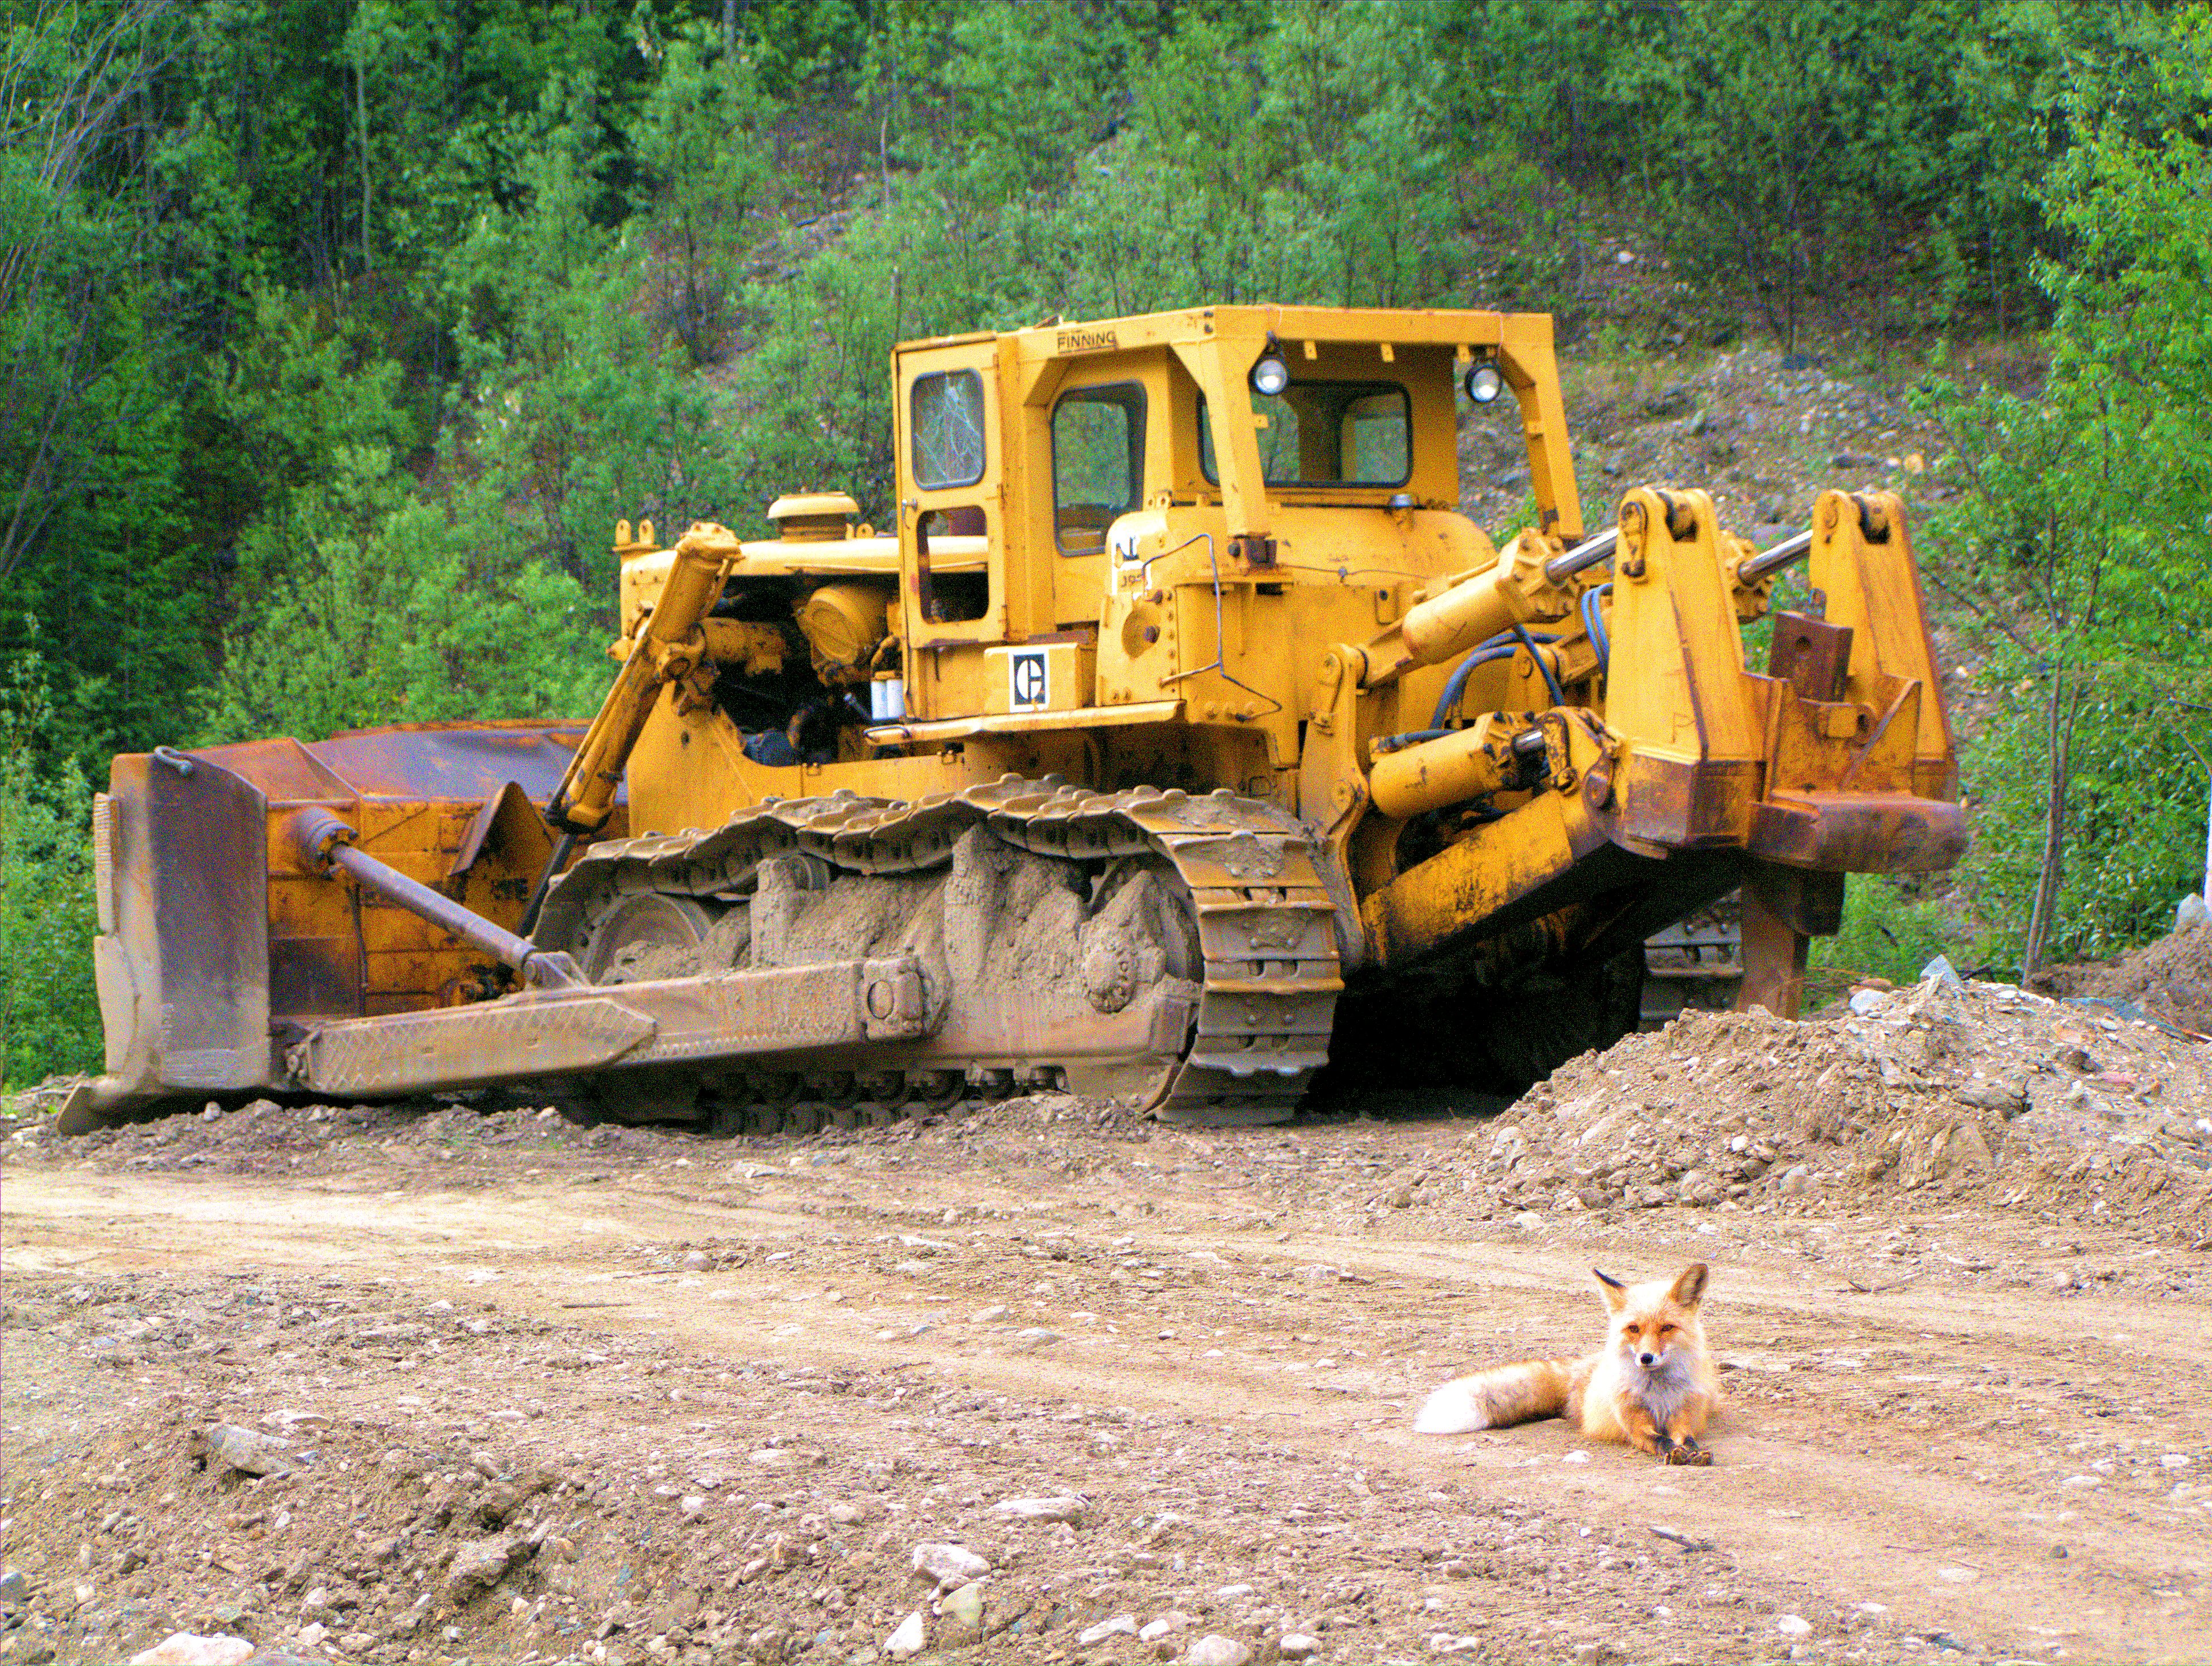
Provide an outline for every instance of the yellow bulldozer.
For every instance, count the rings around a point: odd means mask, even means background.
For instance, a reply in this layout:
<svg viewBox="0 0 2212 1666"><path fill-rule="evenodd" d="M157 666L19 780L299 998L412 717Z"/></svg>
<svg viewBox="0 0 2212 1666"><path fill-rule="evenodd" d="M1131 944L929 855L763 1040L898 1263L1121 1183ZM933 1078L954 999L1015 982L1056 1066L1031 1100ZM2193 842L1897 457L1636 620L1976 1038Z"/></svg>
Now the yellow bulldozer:
<svg viewBox="0 0 2212 1666"><path fill-rule="evenodd" d="M649 523L620 527L620 668L591 723L415 726L118 757L95 816L106 1070L64 1112L73 1128L178 1100L283 1093L357 1099L515 1083L603 1115L760 1133L882 1119L1024 1089L1124 1096L1168 1120L1210 1125L1287 1119L1322 1068L1516 1087L1633 1026L1646 937L1741 889L1744 1004L1795 1013L1811 936L1837 928L1844 873L1940 869L1961 853L1954 757L1902 507L1893 496L1821 495L1807 531L1764 551L1724 532L1700 491L1634 489L1599 531L1583 525L1547 316L1224 306L905 344L894 352L896 524L878 529L842 494L783 497L764 541L701 522L664 544ZM1517 408L1534 502L1532 524L1499 548L1461 511L1460 413L1508 397ZM1747 669L1743 627L1766 617L1776 575L1802 562L1814 603L1772 616L1767 669Z"/></svg>

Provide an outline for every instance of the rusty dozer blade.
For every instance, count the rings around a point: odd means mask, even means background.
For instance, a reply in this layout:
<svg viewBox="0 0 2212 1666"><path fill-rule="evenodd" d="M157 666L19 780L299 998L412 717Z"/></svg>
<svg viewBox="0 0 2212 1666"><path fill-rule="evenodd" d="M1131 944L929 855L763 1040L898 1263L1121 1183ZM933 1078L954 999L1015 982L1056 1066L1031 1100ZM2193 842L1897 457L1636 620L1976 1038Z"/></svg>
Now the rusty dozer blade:
<svg viewBox="0 0 2212 1666"><path fill-rule="evenodd" d="M501 933L514 927L553 847L537 806L553 791L584 729L581 724L482 723L360 730L310 744L285 739L118 757L95 808L96 974L106 1042L106 1073L72 1092L59 1124L72 1134L174 1100L281 1091L291 1085L284 1049L319 1024L436 1007L484 993L485 952L468 935L328 879L297 855L282 824L311 806L361 829L360 844L389 867Z"/></svg>

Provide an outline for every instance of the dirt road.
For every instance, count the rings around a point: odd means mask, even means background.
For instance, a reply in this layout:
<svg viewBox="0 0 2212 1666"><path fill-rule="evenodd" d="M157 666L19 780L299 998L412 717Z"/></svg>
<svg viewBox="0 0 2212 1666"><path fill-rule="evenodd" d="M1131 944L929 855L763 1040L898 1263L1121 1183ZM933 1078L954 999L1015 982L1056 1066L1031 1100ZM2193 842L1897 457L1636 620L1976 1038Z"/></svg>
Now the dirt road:
<svg viewBox="0 0 2212 1666"><path fill-rule="evenodd" d="M996 1660L1172 1658L1212 1633L1268 1657L1638 1660L2212 1658L2212 1404L2203 1250L2129 1231L1985 1210L1824 1212L1818 1205L1504 1214L1479 1201L1486 1126L1471 1119L1326 1117L1290 1130L1179 1133L1069 1100L1034 1100L957 1122L753 1142L573 1127L535 1113L246 1111L75 1142L17 1143L5 1170L5 1557L27 1584L3 1657L114 1658L179 1628L223 1630L329 1659L871 1659L917 1610L928 1652ZM1710 1471L1669 1470L1549 1425L1441 1440L1407 1430L1418 1395L1474 1361L1586 1350L1601 1323L1589 1268L1649 1276L1698 1258L1715 1268L1708 1315L1732 1400ZM981 1584L934 1602L915 1547L951 1542L990 1562ZM287 1439L266 1479L202 1453L216 1422Z"/></svg>

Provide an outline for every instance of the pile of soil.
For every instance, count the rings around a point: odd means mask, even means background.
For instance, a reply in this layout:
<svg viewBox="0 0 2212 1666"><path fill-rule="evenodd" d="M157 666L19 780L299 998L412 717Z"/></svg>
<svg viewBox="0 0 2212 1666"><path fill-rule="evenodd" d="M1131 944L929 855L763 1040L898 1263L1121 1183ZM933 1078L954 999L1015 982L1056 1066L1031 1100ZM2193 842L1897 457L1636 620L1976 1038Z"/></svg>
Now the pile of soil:
<svg viewBox="0 0 2212 1666"><path fill-rule="evenodd" d="M2050 969L2033 980L2033 988L2060 996L2099 998L2129 1002L2166 1023L2201 1034L2212 1034L2212 925L2198 925L2135 949L2114 962L2075 964Z"/></svg>
<svg viewBox="0 0 2212 1666"><path fill-rule="evenodd" d="M2126 1222L2155 1235L2197 1241L2212 1217L2212 1121L2197 1109L2212 1101L2212 1049L2151 1025L2006 986L1929 981L1906 991L1858 991L1846 1016L1796 1023L1759 1013L1696 1013L1569 1064L1492 1127L1470 1137L1484 1155L1483 1177L1501 1208L1596 1209L1672 1205L1786 1210L1903 1191L2061 1217Z"/></svg>

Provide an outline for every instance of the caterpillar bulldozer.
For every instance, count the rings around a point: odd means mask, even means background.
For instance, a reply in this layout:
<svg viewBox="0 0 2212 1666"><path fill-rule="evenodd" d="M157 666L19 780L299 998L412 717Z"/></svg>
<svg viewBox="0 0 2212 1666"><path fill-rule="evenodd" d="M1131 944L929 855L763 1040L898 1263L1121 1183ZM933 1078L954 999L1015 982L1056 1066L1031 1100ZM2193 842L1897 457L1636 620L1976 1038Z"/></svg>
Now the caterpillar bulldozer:
<svg viewBox="0 0 2212 1666"><path fill-rule="evenodd" d="M108 1073L79 1088L64 1115L78 1128L179 1099L273 1093L359 1099L518 1083L603 1116L766 1132L890 1117L1024 1088L1127 1097L1167 1120L1218 1125L1287 1119L1321 1071L1517 1087L1635 1025L1645 939L1740 891L1745 1004L1795 1013L1811 936L1836 929L1845 873L1941 869L1962 851L1954 753L1904 513L1894 496L1823 493L1806 531L1765 551L1723 532L1700 491L1636 489L1594 530L1579 504L1548 317L1486 312L1224 307L904 344L894 351L895 525L872 527L842 494L783 497L765 540L702 522L664 542L648 523L618 527L620 661L601 710L586 723L422 725L118 757L96 811L99 981ZM1531 523L1500 544L1460 512L1462 414L1504 398L1527 447ZM1812 604L1768 617L1777 574L1802 563ZM1768 619L1765 669L1747 667L1744 629Z"/></svg>

